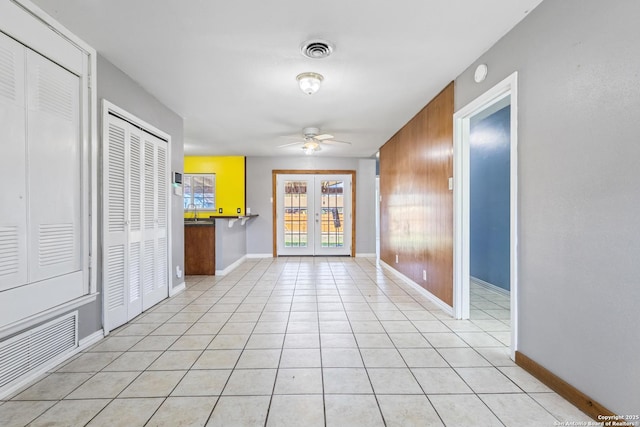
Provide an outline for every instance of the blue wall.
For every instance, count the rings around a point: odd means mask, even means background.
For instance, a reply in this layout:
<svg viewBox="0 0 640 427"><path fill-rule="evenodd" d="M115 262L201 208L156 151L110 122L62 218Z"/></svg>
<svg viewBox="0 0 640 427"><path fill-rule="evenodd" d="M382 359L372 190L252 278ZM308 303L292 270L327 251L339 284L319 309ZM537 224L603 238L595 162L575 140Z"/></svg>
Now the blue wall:
<svg viewBox="0 0 640 427"><path fill-rule="evenodd" d="M475 123L471 122L470 153L470 271L471 276L510 291L510 239L509 235L510 207L510 107L508 106Z"/></svg>

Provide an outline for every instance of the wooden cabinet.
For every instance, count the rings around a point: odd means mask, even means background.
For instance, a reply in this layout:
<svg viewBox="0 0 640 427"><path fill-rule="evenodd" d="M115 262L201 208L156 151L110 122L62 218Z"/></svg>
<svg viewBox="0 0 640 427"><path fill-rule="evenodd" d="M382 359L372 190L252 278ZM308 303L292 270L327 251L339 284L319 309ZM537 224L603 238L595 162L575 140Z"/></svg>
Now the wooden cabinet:
<svg viewBox="0 0 640 427"><path fill-rule="evenodd" d="M193 224L185 224L185 231L184 235L185 245L185 275L215 275L215 227L213 223L201 224L203 223L195 223Z"/></svg>

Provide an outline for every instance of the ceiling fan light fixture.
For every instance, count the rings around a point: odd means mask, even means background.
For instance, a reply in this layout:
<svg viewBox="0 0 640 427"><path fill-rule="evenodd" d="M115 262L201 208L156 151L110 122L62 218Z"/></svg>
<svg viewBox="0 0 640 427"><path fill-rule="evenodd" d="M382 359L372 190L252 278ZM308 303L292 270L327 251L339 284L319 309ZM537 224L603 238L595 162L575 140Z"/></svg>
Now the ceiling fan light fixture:
<svg viewBox="0 0 640 427"><path fill-rule="evenodd" d="M313 155L316 151L320 151L321 149L320 144L314 141L307 141L302 147L302 149L306 155Z"/></svg>
<svg viewBox="0 0 640 427"><path fill-rule="evenodd" d="M312 72L307 72L299 74L296 78L300 88L303 92L309 95L313 95L319 90L324 77L320 74Z"/></svg>

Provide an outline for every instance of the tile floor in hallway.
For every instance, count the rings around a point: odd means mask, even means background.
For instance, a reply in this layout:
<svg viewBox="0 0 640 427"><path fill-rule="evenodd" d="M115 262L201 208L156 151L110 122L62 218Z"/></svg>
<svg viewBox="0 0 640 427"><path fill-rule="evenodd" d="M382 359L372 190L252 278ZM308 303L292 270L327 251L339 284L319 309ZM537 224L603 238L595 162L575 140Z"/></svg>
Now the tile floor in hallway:
<svg viewBox="0 0 640 427"><path fill-rule="evenodd" d="M508 358L509 320L487 313L470 321L453 320L415 289L379 267L370 258L280 258L248 260L226 277L187 277L187 290L167 300L118 329L0 404L0 426L15 426L265 426L552 426L558 421L590 421L588 417L517 366Z"/></svg>

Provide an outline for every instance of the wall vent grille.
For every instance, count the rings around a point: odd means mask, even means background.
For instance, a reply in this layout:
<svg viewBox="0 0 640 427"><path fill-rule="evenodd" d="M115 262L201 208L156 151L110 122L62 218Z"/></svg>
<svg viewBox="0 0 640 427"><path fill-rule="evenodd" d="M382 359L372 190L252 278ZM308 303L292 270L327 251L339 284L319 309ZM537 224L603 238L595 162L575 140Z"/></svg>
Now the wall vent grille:
<svg viewBox="0 0 640 427"><path fill-rule="evenodd" d="M39 226L39 263L40 267L71 262L74 260L74 245L75 237L73 224L43 224Z"/></svg>
<svg viewBox="0 0 640 427"><path fill-rule="evenodd" d="M5 276L18 273L19 269L19 245L18 226L7 226L5 227L0 227L0 276Z"/></svg>
<svg viewBox="0 0 640 427"><path fill-rule="evenodd" d="M69 122L73 122L74 106L74 91L73 87L74 79L69 76L67 72L63 70L59 70L57 64L43 64L38 67L37 103L39 111L46 112L55 115Z"/></svg>
<svg viewBox="0 0 640 427"><path fill-rule="evenodd" d="M0 343L0 391L13 382L20 379L28 374L76 348L78 344L77 329L77 311L63 316L29 330Z"/></svg>
<svg viewBox="0 0 640 427"><path fill-rule="evenodd" d="M0 95L12 101L16 101L16 93L15 62L14 53L7 49L0 47Z"/></svg>

